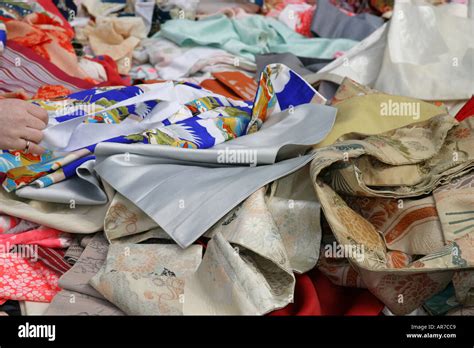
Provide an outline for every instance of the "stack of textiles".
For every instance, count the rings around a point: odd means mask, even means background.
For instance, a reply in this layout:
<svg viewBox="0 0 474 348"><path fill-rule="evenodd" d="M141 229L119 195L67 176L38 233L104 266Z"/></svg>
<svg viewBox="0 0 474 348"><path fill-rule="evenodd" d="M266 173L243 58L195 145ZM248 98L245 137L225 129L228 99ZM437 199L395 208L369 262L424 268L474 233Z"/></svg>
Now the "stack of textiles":
<svg viewBox="0 0 474 348"><path fill-rule="evenodd" d="M474 309L474 130L473 47L470 32L474 19L465 1L306 0L226 1L138 0L0 1L0 98L20 98L45 110L49 118L41 145L46 151L37 155L21 149L0 149L0 315L383 315L472 315Z"/></svg>

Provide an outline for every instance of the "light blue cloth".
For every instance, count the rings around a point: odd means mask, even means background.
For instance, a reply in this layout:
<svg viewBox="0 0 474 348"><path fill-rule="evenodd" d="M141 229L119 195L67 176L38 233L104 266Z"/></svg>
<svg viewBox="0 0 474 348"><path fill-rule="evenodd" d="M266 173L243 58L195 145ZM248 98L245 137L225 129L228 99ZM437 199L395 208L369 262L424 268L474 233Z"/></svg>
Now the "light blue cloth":
<svg viewBox="0 0 474 348"><path fill-rule="evenodd" d="M181 19L167 21L161 28L161 31L154 37L161 37L172 41L181 46L208 46L222 49L239 56L254 60L256 54L289 52L301 57L321 58L326 59L333 58L337 51L346 51L353 47L358 42L347 39L337 39L307 38L295 32L284 24L275 19L257 15L250 16L239 19L231 19L223 15L217 15L202 20L196 21Z"/></svg>

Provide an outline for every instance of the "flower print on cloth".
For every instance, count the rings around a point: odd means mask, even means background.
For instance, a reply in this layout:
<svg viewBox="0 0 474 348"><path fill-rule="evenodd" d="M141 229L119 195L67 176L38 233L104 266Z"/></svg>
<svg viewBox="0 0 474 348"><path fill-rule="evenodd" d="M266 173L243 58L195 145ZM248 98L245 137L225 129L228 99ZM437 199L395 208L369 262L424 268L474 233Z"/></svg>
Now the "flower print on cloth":
<svg viewBox="0 0 474 348"><path fill-rule="evenodd" d="M346 140L321 149L316 154L310 170L314 186L329 225L338 243L348 247L364 246L363 258L351 256L347 257L360 276L363 284L382 301L396 315L408 314L422 305L427 300L444 289L452 280L454 272L472 269L474 265L474 237L470 213L472 209L472 171L474 164L472 131L474 123L470 118L458 123L449 115L440 115L427 120L376 135L347 134ZM374 177L368 179L367 174L374 173L381 165L393 175L386 175L378 185L373 183ZM403 183L403 174L411 170L413 177L418 176L411 184ZM459 154L458 161L452 161L453 151ZM336 191L345 195L340 196Z"/></svg>
<svg viewBox="0 0 474 348"><path fill-rule="evenodd" d="M50 302L53 298L60 290L58 283L59 275L41 262L36 262L33 260L19 257L13 253L0 253L0 300L32 301L35 302Z"/></svg>
<svg viewBox="0 0 474 348"><path fill-rule="evenodd" d="M181 249L178 245L136 244L128 244L118 245L112 244L109 248L107 259L104 265L90 282L104 297L126 313L132 315L178 315L182 313L184 286L187 277L194 273L200 264L202 256L202 246L194 245L186 249Z"/></svg>

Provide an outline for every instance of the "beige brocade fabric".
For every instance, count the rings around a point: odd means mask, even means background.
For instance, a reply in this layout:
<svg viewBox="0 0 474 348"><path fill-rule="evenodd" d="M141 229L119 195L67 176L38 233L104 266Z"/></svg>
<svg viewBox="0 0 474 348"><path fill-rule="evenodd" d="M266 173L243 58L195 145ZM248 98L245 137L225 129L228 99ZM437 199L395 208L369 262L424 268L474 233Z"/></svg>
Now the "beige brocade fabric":
<svg viewBox="0 0 474 348"><path fill-rule="evenodd" d="M256 192L213 227L207 234L212 237L198 271L185 283L185 293L184 314L225 314L229 315L248 314L264 314L284 306L293 301L295 281L293 271L304 272L314 267L318 259L321 234L319 219L320 207L311 191L307 167L274 183L272 189L266 194L264 188Z"/></svg>
<svg viewBox="0 0 474 348"><path fill-rule="evenodd" d="M377 296L396 314L408 314L420 306L431 296L444 289L458 271L462 270L472 274L474 266L473 250L474 228L467 228L454 237L451 225L443 223L454 207L460 212L468 211L473 202L471 184L467 183L449 195L443 194L448 188L445 184L453 180L466 181L474 164L474 121L467 119L459 124L449 116L441 116L382 134L344 141L318 151L311 165L311 173L315 189L328 222L339 243L343 245L364 246L365 256L362 260L348 257L360 276L365 286ZM404 199L431 193L433 189L437 220L441 228L444 245L439 247L440 239L438 234L438 247L431 251L427 242L419 243L421 250L409 250L415 246L409 239L390 246L383 237L383 225L377 226L376 219L367 215L368 220L352 209L336 191L353 196L365 196L369 199L388 198ZM364 175L375 167L357 165L364 156L369 157L364 163L382 162L392 174L385 177L382 185L369 187L364 181ZM390 248L421 254L413 261L399 268L392 268ZM406 186L398 180L400 173L396 174L399 164L405 174L407 166L416 166L417 184L413 186ZM457 291L461 293L468 282L464 281L462 285L455 282ZM449 204L442 202L439 197L450 198ZM403 208L409 209L411 201Z"/></svg>
<svg viewBox="0 0 474 348"><path fill-rule="evenodd" d="M196 271L185 279L181 279L183 288L175 291L182 297L183 314L263 314L282 307L293 301L295 279L292 272L306 272L315 266L319 256L320 235L320 206L315 197L309 177L309 165L300 170L256 192L240 205L230 212L205 235L210 238L202 261ZM113 247L122 248L129 246L127 242L135 243L151 238L166 239L166 234L128 200L116 193L105 218L105 232ZM150 314L149 307L128 303L122 304L123 297L117 287L115 295L103 284L110 283L107 277L97 274L95 286L106 297L126 312L137 314ZM132 279L128 275L119 281L124 284L132 284ZM178 298L177 308L169 313L178 314L180 310ZM135 284L132 292L141 291ZM146 282L141 282L142 287L148 286Z"/></svg>
<svg viewBox="0 0 474 348"><path fill-rule="evenodd" d="M91 279L90 284L108 300L129 315L182 315L182 307L185 300L184 293L184 284L187 278L195 272L201 261L202 253L202 246L194 245L182 250L178 245L166 244L123 244L121 245L111 245L104 265L95 276Z"/></svg>

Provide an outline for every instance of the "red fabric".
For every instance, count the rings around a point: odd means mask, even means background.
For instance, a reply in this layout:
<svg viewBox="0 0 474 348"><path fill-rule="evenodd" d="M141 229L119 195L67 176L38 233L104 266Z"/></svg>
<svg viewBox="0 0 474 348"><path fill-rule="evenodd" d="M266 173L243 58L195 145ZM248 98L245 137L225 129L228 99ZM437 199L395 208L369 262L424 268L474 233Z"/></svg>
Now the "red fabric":
<svg viewBox="0 0 474 348"><path fill-rule="evenodd" d="M474 97L471 97L471 98L463 107L457 114L455 118L459 121L463 121L465 119L469 117L474 116Z"/></svg>
<svg viewBox="0 0 474 348"><path fill-rule="evenodd" d="M294 303L290 304L284 308L268 314L274 316L288 316L293 315L300 316L317 315L315 316L334 315L339 315L355 316L359 315L368 316L375 316L380 314L385 305L366 289L342 287L334 284L322 273L316 269L302 275L296 275L296 282Z"/></svg>
<svg viewBox="0 0 474 348"><path fill-rule="evenodd" d="M17 244L32 244L39 245L44 247L53 248L63 248L69 246L70 242L72 238L70 234L48 227L40 226L38 228L18 233L4 233L0 234L0 244L1 246L5 245L10 247Z"/></svg>
<svg viewBox="0 0 474 348"><path fill-rule="evenodd" d="M107 74L107 81L101 83L99 86L115 86L120 85L129 86L131 85L131 81L130 77L122 78L118 71L117 63L109 56L105 55L101 55L89 60L91 60L100 64L103 66Z"/></svg>
<svg viewBox="0 0 474 348"><path fill-rule="evenodd" d="M58 286L59 274L51 270L41 262L36 262L27 258L23 258L13 253L0 253L0 304L5 302L5 300L28 301L41 302L50 302L57 293L61 290Z"/></svg>
<svg viewBox="0 0 474 348"><path fill-rule="evenodd" d="M18 68L25 68L26 63L23 60L23 58L30 60L40 66L41 66L44 71L45 69L47 74L51 75L58 80L62 81L61 85L72 90L73 88L79 90L85 89L89 89L95 87L95 85L87 81L70 75L59 68L30 49L26 47L24 47L13 41L7 41L7 48L12 49L22 60L22 64ZM10 75L15 75L12 71L8 71ZM36 93L37 89L36 88L33 93ZM1 86L2 90L4 86ZM30 83L32 81L27 81Z"/></svg>
<svg viewBox="0 0 474 348"><path fill-rule="evenodd" d="M53 1L49 0L37 0L36 2L40 4L46 11L55 15L58 16L61 22L62 27L71 34L73 38L75 34L74 30L67 20L64 17L61 13L56 6Z"/></svg>
<svg viewBox="0 0 474 348"><path fill-rule="evenodd" d="M48 248L36 245L17 245L17 246L14 252L18 253L20 255L26 255L25 259L26 258L32 259L34 261L39 260L37 261L41 262L52 270L59 274L63 274L69 270L72 266L64 259L65 252L64 249L60 249Z"/></svg>

